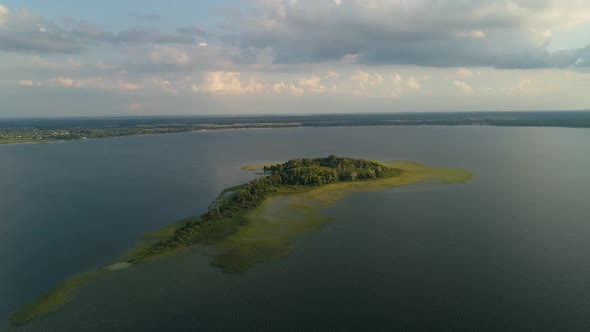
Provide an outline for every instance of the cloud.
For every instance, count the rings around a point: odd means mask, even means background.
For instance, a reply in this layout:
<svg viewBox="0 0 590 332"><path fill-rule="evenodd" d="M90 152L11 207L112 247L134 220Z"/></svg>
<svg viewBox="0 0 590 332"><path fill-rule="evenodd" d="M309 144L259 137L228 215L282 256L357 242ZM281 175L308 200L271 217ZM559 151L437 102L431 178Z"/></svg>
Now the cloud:
<svg viewBox="0 0 590 332"><path fill-rule="evenodd" d="M391 93L392 97L400 97L409 90L421 90L421 85L416 78L412 76L404 79L400 74L396 73L391 76L392 85L393 87Z"/></svg>
<svg viewBox="0 0 590 332"><path fill-rule="evenodd" d="M293 84L288 84L283 81L281 81L275 84L274 84L272 88L273 92L278 93L288 93L294 95L300 95L304 94L304 89L298 87Z"/></svg>
<svg viewBox="0 0 590 332"><path fill-rule="evenodd" d="M537 84L531 79L527 78L524 78L519 81L516 86L512 88L510 92L514 95L520 96L524 95L527 96L538 95L541 93L539 88Z"/></svg>
<svg viewBox="0 0 590 332"><path fill-rule="evenodd" d="M407 85L410 89L414 89L416 90L421 88L421 86L419 82L413 77L409 77L407 81Z"/></svg>
<svg viewBox="0 0 590 332"><path fill-rule="evenodd" d="M58 77L53 80L53 82L52 82L54 87L64 87L68 88L75 87L76 85L75 81L71 78L65 77Z"/></svg>
<svg viewBox="0 0 590 332"><path fill-rule="evenodd" d="M225 47L217 44L194 43L187 45L174 44L164 45L152 45L148 50L144 47L131 48L123 66L131 75L138 75L157 76L173 74L184 75L190 72L210 72L217 71L236 72L257 70L261 69L253 66L238 64L232 60L232 57L239 53L230 46Z"/></svg>
<svg viewBox="0 0 590 332"><path fill-rule="evenodd" d="M177 48L170 46L161 46L159 45L154 47L149 56L150 61L154 64L176 65L179 66L186 66L190 63L191 59L189 55L185 52Z"/></svg>
<svg viewBox="0 0 590 332"><path fill-rule="evenodd" d="M560 68L589 63L585 61L576 63L579 58L588 58L588 47L554 51L550 50L551 35L548 31L590 22L590 7L583 1L549 0L476 0L448 1L426 0L419 1L385 0L344 0L336 7L332 1L298 0L295 5L282 1L266 1L256 2L262 6L243 15L242 19L236 20L223 38L227 41L239 46L243 52L270 52L274 64L298 64L336 62L353 63L369 65L409 65L443 67L548 68Z"/></svg>
<svg viewBox="0 0 590 332"><path fill-rule="evenodd" d="M350 78L354 81L358 81L361 86L365 87L377 85L383 83L383 76L377 73L371 74L367 72L363 71L358 71L354 73L354 75Z"/></svg>
<svg viewBox="0 0 590 332"><path fill-rule="evenodd" d="M178 95L178 91L175 89L170 81L161 79L159 78L152 78L149 82L150 84L158 89L163 92L170 95Z"/></svg>
<svg viewBox="0 0 590 332"><path fill-rule="evenodd" d="M473 89L471 86L464 82L460 81L453 81L454 85L461 90L466 94L470 94L473 93Z"/></svg>
<svg viewBox="0 0 590 332"><path fill-rule="evenodd" d="M360 90L353 90L353 94L369 94L369 88L374 86L379 85L383 82L383 76L377 73L371 74L367 72L363 71L357 71L351 76L351 80L358 83Z"/></svg>
<svg viewBox="0 0 590 332"><path fill-rule="evenodd" d="M127 92L133 92L138 90L142 88L138 85L133 83L127 82L119 82L118 87L121 90Z"/></svg>
<svg viewBox="0 0 590 332"><path fill-rule="evenodd" d="M339 76L339 74L335 72L328 72L325 76L324 78L328 79L332 79L340 77Z"/></svg>
<svg viewBox="0 0 590 332"><path fill-rule="evenodd" d="M146 29L130 29L117 32L105 31L87 22L69 18L64 20L62 25L25 10L11 12L6 7L0 5L0 50L9 52L40 53L76 53L105 44L119 45L124 44L140 44L144 43L161 44L191 44L195 42L194 38L190 35L184 34L168 34Z"/></svg>
<svg viewBox="0 0 590 332"><path fill-rule="evenodd" d="M462 31L457 34L457 36L461 38L476 39L484 39L486 38L486 34L482 31L478 30L472 30L470 31Z"/></svg>
<svg viewBox="0 0 590 332"><path fill-rule="evenodd" d="M456 73L458 77L463 78L467 78L473 76L473 72L471 70L461 67L459 68L458 68Z"/></svg>
<svg viewBox="0 0 590 332"><path fill-rule="evenodd" d="M307 91L315 93L319 93L324 92L328 90L328 88L321 83L321 78L318 76L311 76L313 77L305 78L300 78L298 83L299 87Z"/></svg>
<svg viewBox="0 0 590 332"><path fill-rule="evenodd" d="M1 27L4 23L4 21L9 14L9 13L8 9L4 6L0 4L0 25Z"/></svg>
<svg viewBox="0 0 590 332"><path fill-rule="evenodd" d="M25 87L36 86L41 87L41 86L57 88L74 88L93 89L106 91L130 93L143 89L143 86L131 82L114 79L107 79L100 77L74 78L70 77L61 76L52 79L39 81L27 80L23 80L19 81L19 85Z"/></svg>
<svg viewBox="0 0 590 332"><path fill-rule="evenodd" d="M246 83L242 82L241 73L237 72L229 72L217 71L215 72L210 72L205 75L205 83L200 86L192 85L192 91L199 93L225 95L252 95L259 94L264 91L264 85L257 80L256 78L252 77Z"/></svg>
<svg viewBox="0 0 590 332"><path fill-rule="evenodd" d="M19 83L20 86L26 87L30 87L34 85L34 82L31 80L20 80Z"/></svg>

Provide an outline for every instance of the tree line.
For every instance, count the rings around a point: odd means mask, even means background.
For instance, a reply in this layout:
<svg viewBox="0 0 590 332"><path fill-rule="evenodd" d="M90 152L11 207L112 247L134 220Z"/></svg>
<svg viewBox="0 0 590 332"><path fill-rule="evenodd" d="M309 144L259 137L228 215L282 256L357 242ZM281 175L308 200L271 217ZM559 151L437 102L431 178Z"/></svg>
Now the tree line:
<svg viewBox="0 0 590 332"><path fill-rule="evenodd" d="M295 191L311 187L315 187L340 182L363 181L390 177L399 175L401 171L370 160L347 158L331 155L325 158L303 159L293 159L281 164L264 167L265 176L250 181L236 189L232 194L228 195L202 215L185 219L183 225L176 230L172 236L157 243L131 260L132 262L186 245L222 239L237 231L239 227L246 222L242 217L245 212L261 204L263 200L273 193Z"/></svg>

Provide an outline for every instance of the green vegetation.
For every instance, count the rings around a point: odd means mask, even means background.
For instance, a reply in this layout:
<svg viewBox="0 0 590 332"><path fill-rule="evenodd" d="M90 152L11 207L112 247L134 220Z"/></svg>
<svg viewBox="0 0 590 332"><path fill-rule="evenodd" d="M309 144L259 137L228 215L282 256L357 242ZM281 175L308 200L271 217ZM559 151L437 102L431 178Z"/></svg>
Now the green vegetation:
<svg viewBox="0 0 590 332"><path fill-rule="evenodd" d="M525 112L421 113L375 114L354 114L267 116L217 117L171 117L76 119L44 119L0 120L0 144L35 142L48 142L139 135L145 135L232 129L303 127L378 126L414 126L433 125L456 126L520 126L529 127L534 126L590 128L590 112L586 111L530 112Z"/></svg>
<svg viewBox="0 0 590 332"><path fill-rule="evenodd" d="M34 142L34 140L26 138L0 138L0 144L12 144L25 143L29 143Z"/></svg>
<svg viewBox="0 0 590 332"><path fill-rule="evenodd" d="M179 124L170 123L170 124L137 125L120 127L114 125L95 128L96 127L85 127L69 126L52 128L20 127L0 127L0 144L29 143L47 143L64 141L117 137L145 135L170 134L214 130L239 129L270 128L296 127L302 125L299 123L292 123L242 123L220 124L211 123Z"/></svg>
<svg viewBox="0 0 590 332"><path fill-rule="evenodd" d="M330 220L321 213L321 208L332 204L352 192L375 191L390 187L401 186L424 181L436 181L446 183L453 183L466 181L471 178L471 174L463 170L444 168L436 168L413 162L394 162L387 165L400 172L399 176L393 176L364 181L344 181L318 187L314 187L285 195L273 195L259 206L249 211L243 216L248 226L240 229L234 234L215 245L224 252L215 258L212 264L222 268L226 273L241 273L256 264L271 261L287 255L294 249L293 240L316 230Z"/></svg>
<svg viewBox="0 0 590 332"><path fill-rule="evenodd" d="M396 162L386 163L359 159L343 158L333 155L326 158L306 159L294 159L282 164L249 166L241 169L257 171L262 169L266 175L240 186L229 188L223 191L204 214L184 219L143 236L140 243L123 257L122 261L96 271L84 273L66 280L32 303L28 304L12 315L11 320L13 324L18 325L45 315L58 309L70 300L78 287L104 273L127 267L131 263L136 263L174 253L190 245L214 245L221 251L211 263L229 274L242 272L256 264L271 261L287 255L293 250L293 240L317 229L329 221L321 212L321 208L335 202L351 192L372 191L424 181L437 181L447 183L468 181L472 174L461 170L431 167L413 162Z"/></svg>
<svg viewBox="0 0 590 332"><path fill-rule="evenodd" d="M268 162L270 163L265 163L249 165L242 166L240 169L246 171L263 171L265 167L266 167L270 166L274 164L279 164L277 163L272 163Z"/></svg>
<svg viewBox="0 0 590 332"><path fill-rule="evenodd" d="M237 232L241 226L247 225L248 219L244 217L245 213L257 207L269 196L280 193L294 193L311 188L334 183L373 180L393 177L401 175L402 171L377 162L359 159L343 158L333 155L326 158L306 159L294 159L282 164L266 166L262 169L268 175L251 181L242 186L233 188L229 193L223 193L207 212L200 216L188 218L184 224L175 231L173 235L157 243L133 257L129 262L136 262L173 250L193 244L210 244L223 239Z"/></svg>
<svg viewBox="0 0 590 332"><path fill-rule="evenodd" d="M21 325L27 322L44 316L58 309L71 300L74 295L75 290L83 284L98 277L107 271L103 269L100 270L85 272L66 279L42 296L34 301L25 305L11 315L10 320L13 325Z"/></svg>

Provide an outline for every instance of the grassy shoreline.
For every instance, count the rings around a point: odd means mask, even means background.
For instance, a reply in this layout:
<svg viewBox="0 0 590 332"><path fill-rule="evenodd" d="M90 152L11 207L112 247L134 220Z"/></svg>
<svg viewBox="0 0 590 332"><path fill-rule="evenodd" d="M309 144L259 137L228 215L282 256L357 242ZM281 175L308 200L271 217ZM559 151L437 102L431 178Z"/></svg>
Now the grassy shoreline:
<svg viewBox="0 0 590 332"><path fill-rule="evenodd" d="M362 192L377 191L387 188L398 187L425 181L434 181L444 183L458 183L468 181L472 176L469 172L455 169L429 167L418 163L410 162L395 162L390 165L400 169L404 172L396 177L358 182L349 182L337 183L292 193L273 194L257 207L245 214L244 218L248 219L247 227L242 228L238 232L219 242L216 246L224 252L215 258L212 264L223 269L226 273L240 273L257 264L275 260L290 254L294 247L293 241L320 228L331 220L320 213L322 208L333 204L347 195L354 192Z"/></svg>
<svg viewBox="0 0 590 332"><path fill-rule="evenodd" d="M397 187L425 181L434 181L444 183L457 183L467 181L473 176L464 170L432 167L413 162L398 161L384 164L400 171L398 175L377 179L352 182L339 182L316 187L303 187L287 186L281 190L270 194L258 205L243 212L238 213L227 220L228 227L212 233L212 237L198 244L215 246L222 252L213 259L211 264L220 268L227 273L240 273L257 264L273 261L290 254L294 247L294 240L319 228L330 220L321 214L321 208L331 205L352 192L378 191L386 188ZM76 290L85 284L115 269L105 267L68 278L34 301L23 306L11 316L10 320L13 325L21 325L31 320L40 318L58 310L74 298ZM183 245L151 255L142 255L156 244L169 238L178 230L189 222L198 222L200 217L191 217L176 222L142 236L138 244L124 255L115 265L125 267L129 263L138 263L171 255L189 246ZM216 200L211 203L212 208L230 194L242 189L241 185L223 191ZM267 164L244 166L241 170L258 171Z"/></svg>

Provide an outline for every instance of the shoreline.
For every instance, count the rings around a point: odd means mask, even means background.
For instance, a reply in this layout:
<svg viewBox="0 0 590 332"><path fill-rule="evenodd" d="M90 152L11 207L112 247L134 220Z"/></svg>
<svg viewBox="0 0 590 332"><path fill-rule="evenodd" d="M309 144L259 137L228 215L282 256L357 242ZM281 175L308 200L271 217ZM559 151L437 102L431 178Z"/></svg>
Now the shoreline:
<svg viewBox="0 0 590 332"><path fill-rule="evenodd" d="M312 128L367 127L447 127L468 127L491 128L497 127L500 128L553 128L576 129L590 129L589 127L581 126L549 125L495 124L413 124L409 123L399 124L384 123L382 124L362 124L324 125L310 124L266 126L234 127L236 128L226 127L209 128L197 129L183 130L175 132L151 133L130 134L116 135L100 137L86 138L64 139L36 140L25 140L12 142L8 139L0 140L0 146L18 145L25 144L49 144L108 139L130 137L155 136L162 135L183 134L200 133L216 131L227 131L273 129L298 128Z"/></svg>

